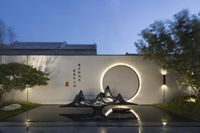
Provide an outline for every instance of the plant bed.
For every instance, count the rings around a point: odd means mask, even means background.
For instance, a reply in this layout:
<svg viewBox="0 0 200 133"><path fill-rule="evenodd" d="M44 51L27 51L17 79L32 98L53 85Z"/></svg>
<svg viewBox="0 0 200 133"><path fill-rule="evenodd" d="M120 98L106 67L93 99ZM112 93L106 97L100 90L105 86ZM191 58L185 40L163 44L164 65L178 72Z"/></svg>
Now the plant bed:
<svg viewBox="0 0 200 133"><path fill-rule="evenodd" d="M31 103L22 102L12 101L8 101L10 102L5 102L4 106L5 104L5 106L13 104L20 104L21 106L21 108L14 110L6 111L0 110L0 120L4 120L8 118L24 112L32 109L39 106L39 104Z"/></svg>
<svg viewBox="0 0 200 133"><path fill-rule="evenodd" d="M171 101L167 103L162 103L154 105L159 108L163 109L167 111L178 115L186 118L192 119L196 121L200 121L200 103L198 101L194 102L188 101L188 99L193 98L195 97L192 96L184 96L186 97L181 97L174 99Z"/></svg>

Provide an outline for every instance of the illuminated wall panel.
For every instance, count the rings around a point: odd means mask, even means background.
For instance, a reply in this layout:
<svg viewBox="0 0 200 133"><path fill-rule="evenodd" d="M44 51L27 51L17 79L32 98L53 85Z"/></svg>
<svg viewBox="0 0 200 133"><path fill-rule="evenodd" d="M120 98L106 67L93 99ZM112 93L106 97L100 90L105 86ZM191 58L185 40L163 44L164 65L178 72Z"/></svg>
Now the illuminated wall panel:
<svg viewBox="0 0 200 133"><path fill-rule="evenodd" d="M29 101L38 103L47 104L63 104L71 102L77 93L82 89L87 98L94 98L98 93L102 91L105 86L110 84L111 91L115 94L119 93L123 94L125 98L131 102L142 104L148 104L162 102L163 98L163 92L161 88L163 83L162 74L160 73L160 69L156 64L151 61L147 60L143 60L142 56L135 55L131 56L108 56L99 55L95 56L27 56L2 56L2 63L17 62L31 65L49 74L50 78L49 84L46 86L38 86L33 88L29 88ZM176 86L175 80L168 82L174 76L167 73L166 77L166 81L167 85L169 84L168 88L166 92L166 97L171 98L175 96L179 91ZM6 95L6 99L22 100L26 101L26 91L13 91ZM126 72L130 71L130 73Z"/></svg>

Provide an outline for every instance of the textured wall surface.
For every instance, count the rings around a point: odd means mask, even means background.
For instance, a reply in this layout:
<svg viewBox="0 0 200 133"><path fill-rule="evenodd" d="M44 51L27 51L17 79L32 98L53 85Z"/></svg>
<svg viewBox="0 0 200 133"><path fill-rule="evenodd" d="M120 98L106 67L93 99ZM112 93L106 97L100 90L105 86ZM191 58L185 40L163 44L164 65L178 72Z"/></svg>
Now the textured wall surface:
<svg viewBox="0 0 200 133"><path fill-rule="evenodd" d="M2 63L16 62L28 64L33 66L49 74L50 78L49 84L46 86L37 86L33 88L28 88L28 97L29 101L38 103L47 104L63 104L71 102L77 93L82 89L87 98L94 98L98 93L102 92L106 85L110 85L111 90L114 94L121 93L123 97L131 102L142 104L150 104L155 103L162 102L164 98L164 95L162 86L163 82L162 75L158 66L154 62L147 60L143 60L142 56L137 55L127 56L107 56L100 55L96 56L2 56ZM174 76L168 73L166 77L167 81L167 87L165 91L165 95L167 100L172 98L179 93L179 91L175 81ZM26 101L27 97L25 89L24 91L13 91L6 95L6 99L22 100Z"/></svg>

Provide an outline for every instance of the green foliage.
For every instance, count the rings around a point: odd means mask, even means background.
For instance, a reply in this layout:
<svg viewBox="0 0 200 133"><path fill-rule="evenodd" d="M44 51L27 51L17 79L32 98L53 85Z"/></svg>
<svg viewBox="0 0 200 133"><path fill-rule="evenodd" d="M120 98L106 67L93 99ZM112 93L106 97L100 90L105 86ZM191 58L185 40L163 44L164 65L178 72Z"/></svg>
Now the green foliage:
<svg viewBox="0 0 200 133"><path fill-rule="evenodd" d="M171 101L167 103L163 103L155 105L156 106L163 109L176 114L180 115L184 117L190 118L195 120L200 121L200 103L199 101L195 102L187 102L187 99L194 98L194 96L183 96L185 97L180 97L176 98Z"/></svg>
<svg viewBox="0 0 200 133"><path fill-rule="evenodd" d="M187 10L184 10L174 15L174 18L171 20L161 21L157 21L152 24L149 28L142 30L141 35L142 39L135 43L137 48L140 53L144 54L145 59L147 58L153 60L160 65L160 66L173 71L179 75L179 80L180 85L185 86L190 86L193 90L196 96L196 97L200 98L200 41L200 15L190 15Z"/></svg>
<svg viewBox="0 0 200 133"><path fill-rule="evenodd" d="M48 75L41 71L36 69L31 66L23 64L15 63L10 63L8 64L1 64L0 67L0 83L1 85L0 90L1 96L6 92L8 92L13 89L19 90L23 90L27 87L33 87L39 85L47 85L49 80Z"/></svg>
<svg viewBox="0 0 200 133"><path fill-rule="evenodd" d="M9 117L11 117L24 112L39 106L39 104L33 103L20 102L16 101L9 101L4 103L6 104L4 105L16 104L16 103L21 105L23 106L19 109L8 111L6 111L0 110L0 120L3 120Z"/></svg>

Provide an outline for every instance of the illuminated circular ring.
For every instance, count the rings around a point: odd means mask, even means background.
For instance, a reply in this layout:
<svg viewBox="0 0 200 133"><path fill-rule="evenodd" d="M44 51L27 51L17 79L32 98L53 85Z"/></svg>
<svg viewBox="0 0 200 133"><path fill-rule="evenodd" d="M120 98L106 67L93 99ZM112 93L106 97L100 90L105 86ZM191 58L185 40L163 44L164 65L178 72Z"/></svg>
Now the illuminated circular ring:
<svg viewBox="0 0 200 133"><path fill-rule="evenodd" d="M139 128L138 133L141 133L142 131L142 123L141 119L137 113L132 109L130 109L130 112L134 114L136 116L139 126ZM112 114L112 109L110 109L106 112L105 113L106 118L111 112ZM124 105L123 104L123 108L130 108L128 106Z"/></svg>
<svg viewBox="0 0 200 133"><path fill-rule="evenodd" d="M107 71L116 66L126 66L130 68L135 72L138 79L138 88L136 92L128 101L129 102L131 102L134 98L135 100L135 97L139 94L140 90L141 85L140 87L140 80L141 82L140 77L138 73L135 68L134 69L131 65L124 63L117 63L115 64L114 64L110 66L105 69L101 76L100 83L101 91L104 92L103 83L103 79Z"/></svg>

